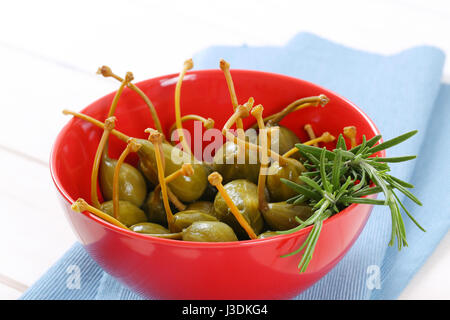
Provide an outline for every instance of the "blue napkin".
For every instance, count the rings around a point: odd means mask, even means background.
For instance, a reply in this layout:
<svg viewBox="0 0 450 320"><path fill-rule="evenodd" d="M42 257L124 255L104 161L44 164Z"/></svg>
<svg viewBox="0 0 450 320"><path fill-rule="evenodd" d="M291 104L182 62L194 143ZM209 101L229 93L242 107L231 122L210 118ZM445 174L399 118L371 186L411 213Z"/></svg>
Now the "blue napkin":
<svg viewBox="0 0 450 320"><path fill-rule="evenodd" d="M401 292L449 229L450 217L442 199L448 199L450 166L448 161L450 128L444 121L450 119L450 86L440 84L444 55L439 49L426 46L415 47L394 55L386 56L354 50L307 33L300 33L284 47L211 47L193 57L197 69L218 68L218 60L223 57L236 69L252 69L280 73L304 79L328 88L356 103L377 125L386 140L411 130L418 129L419 133L407 142L387 151L390 156L418 154L418 160L398 165L392 165L394 175L416 185L414 192L425 206L419 207L404 199L407 207L427 231L423 233L405 216L405 221L409 246L400 252L394 247L388 247L391 230L391 221L389 209L376 206L361 235L349 252L333 270L308 290L299 295L296 299L396 299ZM21 299L142 299L99 268L78 243L23 295ZM79 286L72 285L74 266L79 268Z"/></svg>

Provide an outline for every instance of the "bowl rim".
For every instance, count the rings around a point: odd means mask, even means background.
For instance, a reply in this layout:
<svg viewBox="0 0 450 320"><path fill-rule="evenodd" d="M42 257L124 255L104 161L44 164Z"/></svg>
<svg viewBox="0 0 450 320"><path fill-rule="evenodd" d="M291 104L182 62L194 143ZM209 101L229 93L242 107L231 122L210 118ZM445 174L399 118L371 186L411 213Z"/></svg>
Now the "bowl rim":
<svg viewBox="0 0 450 320"><path fill-rule="evenodd" d="M161 238L135 232L114 225L102 219L87 211L79 213L93 221L112 231L131 238L138 238L145 241L157 242L163 245L191 248L234 248L242 246L256 246L265 244L299 237L309 233L313 226L312 225L292 233L288 234L283 234L271 237L260 239L243 240L231 242L192 242ZM374 122L355 104L346 98L328 89L309 81L294 77L276 73L264 71L241 69L232 69L230 73L235 73L260 75L294 81L308 85L332 94L343 101L353 109L360 114L376 135L381 134ZM56 173L56 147L62 138L62 134L75 119L72 117L63 127L59 132L52 146L49 159L49 166L50 172L54 185L61 196L71 205L76 201L74 200L63 187ZM324 228L327 224L335 222L341 216L348 214L358 206L373 206L371 205L354 203L347 207L343 210L328 218L323 222ZM179 73L172 73L139 81L134 85L138 85L152 81L169 80L179 76ZM217 69L203 69L186 72L186 74L197 74L222 73ZM94 101L80 111L82 114L91 106L101 100L111 95L115 94L116 90L105 95ZM380 156L385 156L385 150L381 150ZM366 197L371 198L376 198L376 194ZM378 143L383 141L382 137Z"/></svg>

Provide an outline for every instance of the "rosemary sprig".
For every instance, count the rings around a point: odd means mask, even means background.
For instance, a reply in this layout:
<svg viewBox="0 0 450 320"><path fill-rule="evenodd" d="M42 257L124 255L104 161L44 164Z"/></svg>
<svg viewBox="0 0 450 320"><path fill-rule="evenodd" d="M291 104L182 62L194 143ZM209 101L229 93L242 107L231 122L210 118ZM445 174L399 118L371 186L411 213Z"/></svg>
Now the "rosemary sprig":
<svg viewBox="0 0 450 320"><path fill-rule="evenodd" d="M396 190L402 193L417 204L423 205L409 190L415 186L389 174L390 168L388 164L407 161L417 158L413 156L408 156L389 158L374 156L374 154L403 142L417 133L415 130L376 145L382 136L378 135L369 140L363 136L362 143L347 151L342 133L338 138L336 148L332 151L322 148L300 144L296 145L301 155L306 159L305 164L309 171L305 172L299 177L303 184L298 184L286 179L281 179L285 184L297 192L296 196L287 201L291 204L306 203L313 207L313 214L305 222L297 218L298 226L289 230L277 232L281 234L287 234L295 232L311 225L313 226L306 240L297 250L282 256L283 257L291 256L303 252L298 268L300 272L305 272L312 257L323 225L323 221L353 203L379 205L384 205L390 207L392 222L392 229L389 245L392 246L397 238L398 250L407 245L405 227L400 208L404 211L409 218L423 231L425 231L407 210L395 192ZM364 197L381 192L385 195L383 200L372 199Z"/></svg>

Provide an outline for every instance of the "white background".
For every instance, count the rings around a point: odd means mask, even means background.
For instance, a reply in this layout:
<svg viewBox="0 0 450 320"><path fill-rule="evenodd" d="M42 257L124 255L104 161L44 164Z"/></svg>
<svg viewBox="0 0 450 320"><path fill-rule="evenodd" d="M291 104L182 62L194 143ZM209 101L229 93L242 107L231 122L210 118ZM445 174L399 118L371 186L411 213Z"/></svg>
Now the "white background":
<svg viewBox="0 0 450 320"><path fill-rule="evenodd" d="M103 64L111 65L118 75L132 70L137 80L179 71L182 62L193 54L211 45L283 45L299 31L308 31L352 47L384 54L394 53L411 46L423 44L437 45L450 56L450 5L448 1L419 0L371 1L210 1L91 1L0 1L0 167L0 290L0 299L15 299L56 261L71 245L75 239L62 214L50 176L47 163L51 146L59 130L68 119L60 113L63 108L79 110L94 100L117 88L117 82L94 75L97 67ZM413 279L400 298L405 299L450 299L450 282L447 272L450 268L450 237L448 233L433 255ZM443 80L450 83L450 65L447 60Z"/></svg>

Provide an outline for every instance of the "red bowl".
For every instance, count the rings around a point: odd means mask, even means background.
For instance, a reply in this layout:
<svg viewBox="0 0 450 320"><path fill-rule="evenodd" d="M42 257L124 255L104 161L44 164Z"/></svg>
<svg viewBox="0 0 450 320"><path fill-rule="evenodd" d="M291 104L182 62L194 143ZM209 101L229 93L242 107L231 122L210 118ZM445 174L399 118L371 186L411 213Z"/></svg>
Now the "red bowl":
<svg viewBox="0 0 450 320"><path fill-rule="evenodd" d="M149 298L164 299L287 299L295 296L312 285L327 273L340 261L356 240L364 226L372 209L370 205L352 205L325 221L313 258L306 272L299 275L297 267L300 255L283 258L279 257L296 249L303 243L311 228L304 229L292 234L257 240L223 243L207 243L185 242L151 237L121 229L104 221L89 213L76 213L69 208L77 197L90 198L90 170L102 130L79 119L72 119L60 132L53 147L50 164L52 177L57 189L67 217L80 241L93 259L108 273L137 293ZM331 98L326 108L312 107L301 110L283 120L282 124L294 130L302 140L308 140L302 128L307 123L311 123L318 134L327 130L337 137L345 126L353 125L357 127L359 137L365 134L368 139L379 133L373 122L354 104L332 92L309 82L277 74L233 69L232 73L240 103L244 102L251 96L264 106L264 114L268 115L277 111L296 99L303 97L324 94ZM216 121L215 128L221 128L233 111L224 77L220 70L204 70L187 73L182 88L182 113L213 117ZM135 137L146 138L144 129L154 126L147 107L137 95L129 89L125 89L116 112L117 120L116 129ZM174 121L174 90L178 75L169 75L140 82L138 86L150 97L159 113L163 127L168 129ZM88 106L82 112L104 121L114 94L111 93ZM125 145L113 136L110 141L110 155L118 158ZM249 126L252 122L252 117L248 117L243 123ZM131 157L129 163L136 164L137 157Z"/></svg>

